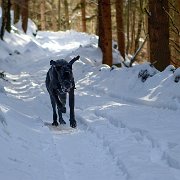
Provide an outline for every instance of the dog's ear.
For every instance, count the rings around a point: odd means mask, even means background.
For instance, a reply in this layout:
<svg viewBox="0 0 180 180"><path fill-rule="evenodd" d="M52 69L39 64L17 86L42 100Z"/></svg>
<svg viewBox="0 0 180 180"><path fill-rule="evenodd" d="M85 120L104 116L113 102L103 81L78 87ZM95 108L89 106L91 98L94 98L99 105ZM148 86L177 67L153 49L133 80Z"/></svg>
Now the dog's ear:
<svg viewBox="0 0 180 180"><path fill-rule="evenodd" d="M50 65L56 65L56 61L52 60L50 61Z"/></svg>
<svg viewBox="0 0 180 180"><path fill-rule="evenodd" d="M69 63L69 64L71 67L73 63L80 58L79 54L78 56L73 58Z"/></svg>

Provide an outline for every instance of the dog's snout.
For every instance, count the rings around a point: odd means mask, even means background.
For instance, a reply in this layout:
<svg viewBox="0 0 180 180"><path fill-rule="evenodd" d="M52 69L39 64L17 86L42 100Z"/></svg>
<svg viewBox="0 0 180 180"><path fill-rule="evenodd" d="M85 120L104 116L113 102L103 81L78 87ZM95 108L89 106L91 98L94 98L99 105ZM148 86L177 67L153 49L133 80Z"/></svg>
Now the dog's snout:
<svg viewBox="0 0 180 180"><path fill-rule="evenodd" d="M63 84L63 91L68 92L70 91L72 84L71 86L71 82L70 82L66 80L65 80Z"/></svg>

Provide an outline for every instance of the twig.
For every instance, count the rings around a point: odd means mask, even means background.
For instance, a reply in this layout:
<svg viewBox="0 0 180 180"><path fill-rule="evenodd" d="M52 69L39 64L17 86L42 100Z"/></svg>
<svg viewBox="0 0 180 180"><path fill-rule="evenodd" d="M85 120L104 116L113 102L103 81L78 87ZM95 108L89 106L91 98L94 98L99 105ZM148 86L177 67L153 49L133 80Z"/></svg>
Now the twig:
<svg viewBox="0 0 180 180"><path fill-rule="evenodd" d="M94 4L98 6L98 3L97 3L92 0L87 0L88 3L90 3Z"/></svg>
<svg viewBox="0 0 180 180"><path fill-rule="evenodd" d="M146 9L148 8L144 8L144 10L149 17L151 16L151 13Z"/></svg>
<svg viewBox="0 0 180 180"><path fill-rule="evenodd" d="M177 67L179 66L178 62L174 62L178 60L176 58L172 56L171 61ZM172 58L174 58L174 60ZM174 61L174 60L176 60Z"/></svg>
<svg viewBox="0 0 180 180"><path fill-rule="evenodd" d="M180 46L177 42L170 38L170 40L174 45L175 43L175 45L179 50L180 48Z"/></svg>
<svg viewBox="0 0 180 180"><path fill-rule="evenodd" d="M169 17L173 26L177 31L178 35L180 34L179 31L179 30L176 26L171 16L167 10L163 7L163 9L165 12Z"/></svg>
<svg viewBox="0 0 180 180"><path fill-rule="evenodd" d="M180 50L173 45L170 46L173 47L180 55Z"/></svg>
<svg viewBox="0 0 180 180"><path fill-rule="evenodd" d="M169 8L175 11L176 13L180 14L180 13L176 7L169 1L167 2L174 8Z"/></svg>

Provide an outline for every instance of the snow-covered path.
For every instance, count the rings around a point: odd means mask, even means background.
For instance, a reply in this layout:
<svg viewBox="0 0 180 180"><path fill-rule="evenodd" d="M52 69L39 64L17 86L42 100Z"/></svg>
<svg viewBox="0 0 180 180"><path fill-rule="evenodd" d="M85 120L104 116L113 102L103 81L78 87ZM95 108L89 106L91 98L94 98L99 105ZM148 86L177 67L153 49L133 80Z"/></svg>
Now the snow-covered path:
<svg viewBox="0 0 180 180"><path fill-rule="evenodd" d="M104 148L108 150L109 154L127 179L175 179L180 177L179 171L180 169L179 158L173 153L174 151L178 152L180 147L176 144L180 139L178 130L180 125L176 131L177 126L176 121L179 114L170 110L166 110L143 106L117 100L113 101L113 98L103 96L99 96L99 98L106 99L100 103L92 104L84 110L84 104L80 109L78 115L80 115L78 118L87 128L91 132L96 135L97 138L102 141ZM172 118L164 124L163 119L168 116ZM92 92L89 98L93 101ZM172 176L176 173L175 177ZM95 96L97 98L97 92ZM169 130L167 132L167 126Z"/></svg>
<svg viewBox="0 0 180 180"><path fill-rule="evenodd" d="M90 63L91 58L97 60L99 57L98 51L93 49L93 38L89 36L71 32L72 34L65 33L59 34L54 33L40 34L38 41L41 45L49 51L42 53L38 56L29 54L35 51L33 43L26 47L28 54L22 55L22 58L30 56L23 64L16 62L17 69L10 70L6 78L10 81L5 84L5 89L7 96L1 94L1 110L7 125L2 126L0 132L1 152L0 179L29 180L54 180L58 179L65 180L153 180L180 180L180 135L179 131L180 127L180 123L178 118L180 114L180 110L173 108L166 108L157 106L150 103L145 104L122 95L123 98L119 98L116 93L109 93L108 88L113 88L114 84L100 87L99 84L104 82L100 73L106 73L106 69L101 71ZM82 62L77 62L74 66L74 71L76 83L76 89L75 93L76 99L75 111L78 124L78 128L76 129L58 131L49 129L44 123L52 121L52 111L48 94L46 90L44 82L51 58L62 58L66 57L68 60L77 53L81 56ZM80 44L82 45L89 45L86 52L82 47L78 48ZM68 116L68 112L64 117L69 127ZM37 59L30 61L28 60L35 56ZM179 100L177 95L177 107L179 104ZM14 60L19 56L15 55ZM89 55L87 51L92 51Z"/></svg>

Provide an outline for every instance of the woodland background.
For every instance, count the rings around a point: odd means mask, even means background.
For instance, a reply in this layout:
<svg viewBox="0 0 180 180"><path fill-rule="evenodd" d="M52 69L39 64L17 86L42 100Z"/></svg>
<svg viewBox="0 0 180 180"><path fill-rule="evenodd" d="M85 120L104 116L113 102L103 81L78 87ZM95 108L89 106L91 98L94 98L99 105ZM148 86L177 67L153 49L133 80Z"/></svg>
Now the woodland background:
<svg viewBox="0 0 180 180"><path fill-rule="evenodd" d="M103 53L103 63L110 65L112 65L112 54L113 48L118 48L124 60L128 57L130 58L130 64L124 63L127 66L131 66L134 61L141 63L147 60L151 62L158 70L163 71L170 63L176 67L180 67L180 0L75 0L1 0L0 2L2 7L1 40L3 40L4 30L11 32L11 23L15 24L20 20L22 20L22 28L26 34L28 23L28 18L34 21L40 31L63 31L71 29L92 34L97 34L99 37L99 46ZM13 22L10 14L10 10L14 10L14 17Z"/></svg>

